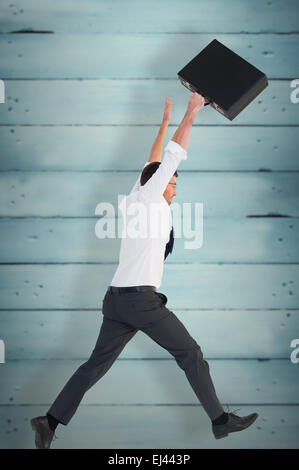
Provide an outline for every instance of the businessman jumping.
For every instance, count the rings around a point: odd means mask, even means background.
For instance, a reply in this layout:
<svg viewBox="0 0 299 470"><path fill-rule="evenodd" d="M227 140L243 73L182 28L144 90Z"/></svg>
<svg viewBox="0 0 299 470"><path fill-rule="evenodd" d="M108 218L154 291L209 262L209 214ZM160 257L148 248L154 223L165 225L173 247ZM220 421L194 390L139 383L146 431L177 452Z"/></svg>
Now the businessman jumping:
<svg viewBox="0 0 299 470"><path fill-rule="evenodd" d="M233 432L240 431L250 426L256 419L259 414L253 413L244 417L240 417L233 413L226 413L218 399L209 371L209 364L204 358L200 347L173 312L166 307L167 297L156 290L161 286L165 258L173 249L174 235L170 206L176 193L177 169L181 161L187 159L187 149L191 130L195 117L205 104L204 98L196 93L191 93L185 115L172 138L165 147L163 162L161 159L164 137L171 115L171 101L166 97L163 121L156 139L152 147L150 156L130 193L121 200L119 206L124 219L124 230L121 242L119 263L112 280L106 291L102 306L103 320L97 341L89 359L78 368L68 381L51 406L45 416L39 416L31 420L32 427L35 432L35 443L37 448L50 448L58 424L67 425L76 411L84 395L110 368L130 340L140 330L169 352L183 371L198 399L211 421L212 431L216 439L222 438ZM132 236L132 212L125 209L132 204L142 208L141 228L142 237Z"/></svg>

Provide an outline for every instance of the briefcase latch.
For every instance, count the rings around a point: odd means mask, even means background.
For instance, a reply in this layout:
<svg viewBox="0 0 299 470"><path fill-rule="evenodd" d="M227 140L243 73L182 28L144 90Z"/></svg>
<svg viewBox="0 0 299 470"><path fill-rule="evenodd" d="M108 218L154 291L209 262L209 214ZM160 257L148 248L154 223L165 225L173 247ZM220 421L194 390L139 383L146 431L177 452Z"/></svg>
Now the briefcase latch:
<svg viewBox="0 0 299 470"><path fill-rule="evenodd" d="M217 103L213 102L210 104L218 111L223 114L225 114L223 109L219 106L218 107Z"/></svg>
<svg viewBox="0 0 299 470"><path fill-rule="evenodd" d="M179 76L181 83L182 81L182 84L186 87L192 92L196 92L196 90L185 80L180 77Z"/></svg>

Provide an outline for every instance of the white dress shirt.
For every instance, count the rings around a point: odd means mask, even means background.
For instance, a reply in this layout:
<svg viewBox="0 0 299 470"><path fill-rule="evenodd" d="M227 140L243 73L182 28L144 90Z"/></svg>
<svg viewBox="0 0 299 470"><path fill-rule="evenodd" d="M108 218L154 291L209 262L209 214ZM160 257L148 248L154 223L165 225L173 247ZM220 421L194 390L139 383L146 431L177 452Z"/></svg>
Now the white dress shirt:
<svg viewBox="0 0 299 470"><path fill-rule="evenodd" d="M119 263L110 285L121 287L147 285L154 286L158 289L161 285L164 265L164 256L166 243L168 242L172 223L171 209L163 194L181 160L187 160L187 151L171 139L165 147L163 160L156 171L144 185L140 185L140 173L137 180L130 193L122 199L118 207L120 209L123 220L123 229L120 250ZM148 161L143 168L150 163Z"/></svg>

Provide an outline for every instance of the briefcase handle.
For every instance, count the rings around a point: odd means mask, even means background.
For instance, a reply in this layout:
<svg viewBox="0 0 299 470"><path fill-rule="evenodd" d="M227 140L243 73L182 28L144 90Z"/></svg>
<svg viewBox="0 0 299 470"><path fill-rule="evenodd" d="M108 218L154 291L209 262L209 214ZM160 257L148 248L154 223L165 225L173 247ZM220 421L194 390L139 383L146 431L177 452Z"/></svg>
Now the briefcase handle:
<svg viewBox="0 0 299 470"><path fill-rule="evenodd" d="M211 102L211 100L209 100L206 98L205 97L200 91L195 89L192 87L192 88L193 91L191 92L195 92L201 94L201 96L203 96L205 100L205 102L204 106L209 105ZM190 89L189 86L188 88Z"/></svg>
<svg viewBox="0 0 299 470"><path fill-rule="evenodd" d="M195 92L201 94L201 96L203 96L205 100L205 102L204 106L209 105L211 102L211 100L209 100L206 98L205 97L200 91L195 89L192 87L193 92ZM188 88L190 89L189 86Z"/></svg>
<svg viewBox="0 0 299 470"><path fill-rule="evenodd" d="M179 79L183 85L184 86L192 92L196 92L200 94L204 97L205 101L205 102L204 106L209 105L211 102L211 100L206 101L206 99L203 94L199 92L201 91L194 88L194 87L179 75L179 73L178 72Z"/></svg>
<svg viewBox="0 0 299 470"><path fill-rule="evenodd" d="M200 91L201 90L197 90L193 88L195 87L191 87L190 84L188 88L190 89L191 92L191 89L193 93L194 92L201 94L201 96L203 96L205 100L205 102L204 106L209 105L211 102L211 100L209 100L206 98L205 97Z"/></svg>

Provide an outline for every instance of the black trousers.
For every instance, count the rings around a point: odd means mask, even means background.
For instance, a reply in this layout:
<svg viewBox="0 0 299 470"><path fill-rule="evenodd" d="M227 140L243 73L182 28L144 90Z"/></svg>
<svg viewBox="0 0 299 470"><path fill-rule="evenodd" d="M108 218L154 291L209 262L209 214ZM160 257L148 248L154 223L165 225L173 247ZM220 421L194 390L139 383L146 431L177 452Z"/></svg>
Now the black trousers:
<svg viewBox="0 0 299 470"><path fill-rule="evenodd" d="M198 399L211 420L217 419L224 411L217 397L209 371L209 365L204 359L200 346L190 335L180 320L166 307L167 297L163 294L155 291L116 293L107 290L103 303L103 320L97 341L90 358L78 368L65 385L48 411L53 416L64 425L68 423L76 411L86 391L96 383L109 369L132 337L140 330L146 334L173 356L179 366L184 372Z"/></svg>

